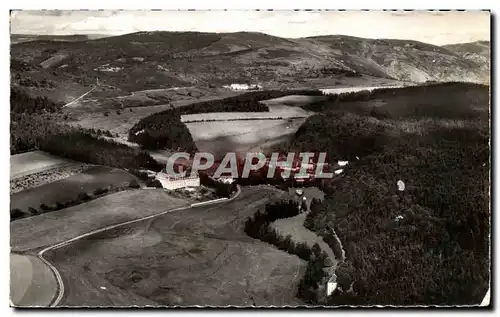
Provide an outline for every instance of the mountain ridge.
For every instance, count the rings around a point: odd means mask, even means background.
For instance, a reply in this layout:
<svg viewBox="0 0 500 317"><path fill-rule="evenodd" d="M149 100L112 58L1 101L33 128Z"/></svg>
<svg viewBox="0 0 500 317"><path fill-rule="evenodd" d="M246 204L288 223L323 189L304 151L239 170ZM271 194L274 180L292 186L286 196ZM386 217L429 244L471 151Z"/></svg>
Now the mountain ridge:
<svg viewBox="0 0 500 317"><path fill-rule="evenodd" d="M413 40L370 39L341 35L330 35L299 38L284 38L256 32L244 32L222 33L200 32L141 31L133 33L79 41L56 41L48 40L23 42L11 45L11 60L27 64L40 72L39 66L50 71L55 76L79 82L88 82L98 77L102 82L131 92L142 86L146 89L161 88L183 85L212 84L218 85L239 82L283 83L315 78L334 78L369 76L401 81L419 82L432 81L463 81L489 83L489 41L438 46Z"/></svg>

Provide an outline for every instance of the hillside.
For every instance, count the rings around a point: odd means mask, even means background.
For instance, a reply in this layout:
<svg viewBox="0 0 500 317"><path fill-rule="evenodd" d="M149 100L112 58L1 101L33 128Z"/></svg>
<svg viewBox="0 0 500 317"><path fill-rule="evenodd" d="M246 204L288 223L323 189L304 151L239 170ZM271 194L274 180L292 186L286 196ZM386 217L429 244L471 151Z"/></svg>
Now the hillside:
<svg viewBox="0 0 500 317"><path fill-rule="evenodd" d="M363 74L370 74L381 77L386 76L398 79L417 82L431 81L464 81L483 82L488 75L481 70L482 62L474 61L452 53L448 49L433 45L415 41L403 40L368 39L345 36L332 35L328 36L313 37L301 40L311 42L327 48L333 56L347 66Z"/></svg>
<svg viewBox="0 0 500 317"><path fill-rule="evenodd" d="M448 45L442 46L445 48L455 53L461 57L468 60L480 65L481 71L485 74L489 74L490 70L490 52L491 50L489 41L476 41L476 42ZM489 82L489 75L486 82Z"/></svg>
<svg viewBox="0 0 500 317"><path fill-rule="evenodd" d="M26 65L31 70L25 71L26 67L11 67L13 82L18 83L20 79L18 74L23 73L23 78L42 77L54 81L56 87L70 83L86 86L94 84L97 78L104 84L111 86L116 90L126 92L149 89L211 84L220 85L238 82L260 82L267 86L277 83L295 83L314 78L339 78L372 76L403 81L465 81L488 82L489 73L486 66L489 58L477 59L470 58L464 53L457 53L455 49L436 46L419 42L398 40L375 40L336 35L296 39L287 39L259 33L243 32L231 33L167 32L139 32L120 36L74 41L57 41L51 38L10 45L12 65Z"/></svg>
<svg viewBox="0 0 500 317"><path fill-rule="evenodd" d="M11 44L15 44L24 42L44 40L69 42L72 41L81 41L91 39L95 39L105 37L108 35L95 34L89 35L80 34L68 35L44 35L22 34L11 34L10 37Z"/></svg>
<svg viewBox="0 0 500 317"><path fill-rule="evenodd" d="M321 234L332 227L341 240L347 259L335 270L340 287L328 303L334 305L478 305L489 287L489 234L490 230L489 185L490 158L489 137L489 90L487 86L467 83L441 83L430 85L377 91L359 100L325 100L320 113L310 117L287 146L297 151L326 151L331 158L350 161L348 166L338 181L325 182L322 186L326 196L323 205L309 214L305 223L307 228ZM406 189L402 192L398 191L396 184L398 180L404 181Z"/></svg>

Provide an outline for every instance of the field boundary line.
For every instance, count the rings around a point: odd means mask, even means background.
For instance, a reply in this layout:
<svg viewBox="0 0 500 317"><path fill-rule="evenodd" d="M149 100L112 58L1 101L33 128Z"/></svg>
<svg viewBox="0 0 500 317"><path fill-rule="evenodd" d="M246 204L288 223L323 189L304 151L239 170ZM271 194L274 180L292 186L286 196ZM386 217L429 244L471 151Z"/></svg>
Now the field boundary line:
<svg viewBox="0 0 500 317"><path fill-rule="evenodd" d="M55 276L58 285L57 296L48 307L56 307L62 299L64 292L64 284L61 276L57 269L46 259L42 256L49 251L55 250L68 245L74 242L98 233L117 228L126 225L154 218L171 212L184 210L193 208L192 204L187 206L166 210L157 214L152 215L136 219L131 220L97 229L70 239L48 247L38 252L37 257L50 268ZM235 199L240 195L241 191L241 187L237 184L237 190L236 194L232 197L228 199L221 201L217 198L215 202L213 201L208 201L204 203L213 203L213 204L229 202ZM197 205L193 207L201 206Z"/></svg>

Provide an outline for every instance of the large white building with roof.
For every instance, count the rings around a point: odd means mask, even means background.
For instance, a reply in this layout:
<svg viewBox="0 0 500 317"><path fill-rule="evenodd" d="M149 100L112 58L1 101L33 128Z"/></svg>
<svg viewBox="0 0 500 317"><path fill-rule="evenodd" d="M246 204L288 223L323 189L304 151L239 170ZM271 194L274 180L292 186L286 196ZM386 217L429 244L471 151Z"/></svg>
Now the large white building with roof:
<svg viewBox="0 0 500 317"><path fill-rule="evenodd" d="M189 187L200 187L200 179L198 175L192 175L184 177L180 177L172 176L167 174L162 171L156 175L156 179L161 183L163 188L170 190L172 190Z"/></svg>

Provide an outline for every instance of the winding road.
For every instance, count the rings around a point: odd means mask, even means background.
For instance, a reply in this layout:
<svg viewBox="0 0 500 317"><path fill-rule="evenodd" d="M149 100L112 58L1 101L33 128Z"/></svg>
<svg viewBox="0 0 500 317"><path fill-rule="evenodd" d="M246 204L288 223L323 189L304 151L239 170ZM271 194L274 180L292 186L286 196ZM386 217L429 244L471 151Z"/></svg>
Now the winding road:
<svg viewBox="0 0 500 317"><path fill-rule="evenodd" d="M105 231L114 229L119 227L154 218L172 212L179 211L201 206L206 205L223 204L235 200L241 193L241 189L238 184L236 193L231 198L224 200L208 201L187 206L166 210L160 213L103 227L75 237L57 244L45 248L37 253L37 258L43 262L50 269L54 276L57 284L57 296L53 296L48 307L56 307L63 298L65 289L61 276L56 267L43 257L46 252L58 249L95 234L101 233ZM16 278L17 281L21 281L22 284L28 284L22 286L20 290L11 290L10 305L14 307L42 306L37 298L46 297L48 290L38 285L34 285L35 287L30 289L29 285L34 281L30 275ZM13 262L20 263L28 261L28 256L12 253L10 257L14 257L17 261L11 261L11 266ZM29 264L23 266L22 270L14 270L11 268L11 279L14 274L21 275L25 275L26 271L34 272L38 270L27 270L24 268L29 267ZM29 297L33 298L33 303L20 302L25 292L30 292ZM42 279L42 281L47 282L48 278ZM16 286L11 283L11 288ZM12 299L13 295L18 298ZM21 295L15 295L21 292Z"/></svg>

